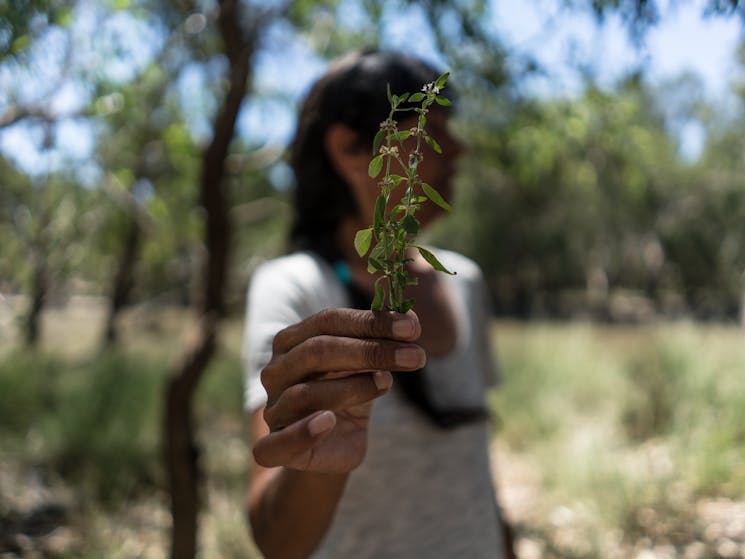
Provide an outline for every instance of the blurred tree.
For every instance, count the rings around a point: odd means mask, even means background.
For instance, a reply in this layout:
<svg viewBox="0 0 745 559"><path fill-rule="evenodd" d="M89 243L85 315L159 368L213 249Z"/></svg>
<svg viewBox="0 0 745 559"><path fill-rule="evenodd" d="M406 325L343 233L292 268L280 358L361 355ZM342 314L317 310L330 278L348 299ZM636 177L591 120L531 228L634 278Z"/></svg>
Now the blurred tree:
<svg viewBox="0 0 745 559"><path fill-rule="evenodd" d="M57 138L55 115L41 102L19 103L14 97L15 92L9 81L0 91L0 130L10 127L24 120L34 120L37 124L34 131L39 139L42 163L36 174L24 181L17 181L17 173L4 165L0 171L9 173L8 194L11 198L7 217L11 232L7 243L15 253L9 276L21 289L29 293L29 305L24 317L23 333L27 345L34 347L40 339L40 322L47 296L53 284L63 281L70 269L68 255L75 250L77 212L81 208L78 198L80 193L65 174L54 171L50 162ZM35 43L51 26L63 31L70 22L70 9L65 3L50 0L33 2L12 2L0 12L0 63L5 69L21 67L30 60Z"/></svg>
<svg viewBox="0 0 745 559"><path fill-rule="evenodd" d="M573 9L590 9L601 23L610 14L618 14L626 25L630 34L637 42L641 42L649 28L657 24L664 15L658 0L562 0ZM740 0L706 0L702 13L703 16L722 16L729 17L737 14L745 24L745 4ZM679 5L683 4L686 0L674 0L661 5L668 10L673 9Z"/></svg>
<svg viewBox="0 0 745 559"><path fill-rule="evenodd" d="M159 145L160 128L164 123L152 118L150 113L159 107L167 81L161 78L159 69L151 66L152 79L140 78L130 87L121 88L109 95L118 95L123 108L107 118L112 133L104 135L99 143L98 148L103 168L110 169L106 187L121 219L108 219L105 225L116 230L116 242L120 243L112 276L108 311L104 326L104 345L110 345L117 341L116 321L119 313L127 303L134 284L134 275L141 245L143 228L147 227L150 220L144 203L150 193L158 172L163 170L162 149Z"/></svg>
<svg viewBox="0 0 745 559"><path fill-rule="evenodd" d="M46 34L50 27L61 29L67 28L71 21L72 6L60 0L33 0L21 2L2 2L0 13L0 63L7 65L22 65L28 63L31 49L37 39ZM14 98L5 99L6 104L0 112L0 129L9 126L27 118L33 118L48 122L54 120L53 114L43 102L19 102ZM3 97L12 95L9 87L1 93Z"/></svg>
<svg viewBox="0 0 745 559"><path fill-rule="evenodd" d="M667 133L663 119L641 81L632 76L615 94L604 92L589 83L580 100L529 101L515 105L511 113L489 109L489 97L465 106L461 127L472 143L459 189L461 210L456 218L443 225L447 232L441 238L472 256L483 265L495 297L498 311L523 316L538 314L562 315L570 309L607 308L610 289L622 286L638 288L653 296L659 286L663 254L655 230L655 215L672 187L670 176L676 172L676 147Z"/></svg>
<svg viewBox="0 0 745 559"><path fill-rule="evenodd" d="M1 290L17 292L23 286L22 275L18 269L25 259L23 247L18 229L26 230L25 222L28 218L26 214L30 211L27 205L31 189L31 182L28 176L20 171L8 160L0 157L0 178L3 186L0 190L0 235L5 240L0 245L0 275L3 283Z"/></svg>
<svg viewBox="0 0 745 559"><path fill-rule="evenodd" d="M194 558L196 551L200 477L193 426L192 407L193 397L201 377L214 352L219 321L224 311L224 289L227 281L230 227L225 188L225 164L234 132L236 120L246 91L260 32L265 22L260 11L249 12L249 21L244 20L244 14L236 0L224 0L219 4L216 25L228 65L227 73L228 83L224 98L215 118L211 140L202 153L199 183L200 203L205 212L206 226L205 235L206 249L202 290L195 333L172 372L166 391L164 436L173 522L171 536L171 558Z"/></svg>
<svg viewBox="0 0 745 559"><path fill-rule="evenodd" d="M0 201L0 231L3 241L0 251L0 273L9 290L25 292L29 295L28 307L23 316L23 336L26 344L30 347L36 346L41 337L41 316L49 295L53 287L62 285L79 264L82 257L80 241L82 235L80 224L85 221L90 197L63 173L51 173L40 176L33 180L18 171L6 160L0 158L0 179L3 185Z"/></svg>
<svg viewBox="0 0 745 559"><path fill-rule="evenodd" d="M69 22L70 10L68 3L61 0L32 0L19 2L15 1L3 2L2 11L0 15L0 59L11 56L21 56L35 38L49 24L65 24Z"/></svg>
<svg viewBox="0 0 745 559"><path fill-rule="evenodd" d="M168 103L166 97L180 70L180 60L173 61L173 51L182 40L183 28L181 24L164 40L159 53L131 82L123 85L105 82L99 85L96 99L93 104L103 128L97 151L101 167L107 170L105 188L113 205L112 209L115 214L102 226L103 240L108 244L107 251L117 255L111 278L108 312L104 326L103 340L105 345L113 344L118 338L116 324L119 313L127 305L135 283L135 274L143 243L143 231L165 226L171 231L179 231L175 223L163 223L155 220L149 208L158 202L167 205L172 213L188 214L192 204L191 200L194 168L193 164L175 164L171 157L171 144L183 144L190 160L197 153L184 131L183 117L173 103ZM173 258L174 246L167 241L173 233L165 233L157 238L163 253ZM174 196L172 184L179 184L175 192L186 191L188 198Z"/></svg>
<svg viewBox="0 0 745 559"><path fill-rule="evenodd" d="M707 141L701 158L687 169L678 196L670 201L669 206L660 218L660 228L665 249L673 263L677 286L691 307L696 309L700 316L716 318L724 316L733 318L737 316L743 292L743 271L745 267L745 247L741 241L745 236L745 119L745 91L741 91L739 108L727 111L727 116L707 120Z"/></svg>

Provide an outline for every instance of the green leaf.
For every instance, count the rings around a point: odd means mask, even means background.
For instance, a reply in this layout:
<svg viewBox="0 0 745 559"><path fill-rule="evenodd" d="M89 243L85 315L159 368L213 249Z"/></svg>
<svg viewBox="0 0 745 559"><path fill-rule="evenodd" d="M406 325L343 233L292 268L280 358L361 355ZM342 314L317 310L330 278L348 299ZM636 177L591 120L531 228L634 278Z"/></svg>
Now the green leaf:
<svg viewBox="0 0 745 559"><path fill-rule="evenodd" d="M382 194L377 197L374 212L374 226L376 229L384 226L385 213L386 203L386 198Z"/></svg>
<svg viewBox="0 0 745 559"><path fill-rule="evenodd" d="M403 103L408 99L409 95L409 93L403 93L399 98L399 103Z"/></svg>
<svg viewBox="0 0 745 559"><path fill-rule="evenodd" d="M441 96L436 96L435 100L438 105L448 107L452 105L452 104L450 100L446 98Z"/></svg>
<svg viewBox="0 0 745 559"><path fill-rule="evenodd" d="M406 180L406 177L395 175L389 175L388 177L393 183L394 188L398 186L404 180Z"/></svg>
<svg viewBox="0 0 745 559"><path fill-rule="evenodd" d="M410 234L415 235L419 232L420 227L420 223L415 217L410 214L407 214L402 221L402 226L405 231Z"/></svg>
<svg viewBox="0 0 745 559"><path fill-rule="evenodd" d="M427 120L424 114L421 114L418 121L418 127L420 128L424 128Z"/></svg>
<svg viewBox="0 0 745 559"><path fill-rule="evenodd" d="M385 298L385 291L381 281L385 278L382 277L377 280L375 284L374 295L371 305L371 311L381 311L385 310L384 304Z"/></svg>
<svg viewBox="0 0 745 559"><path fill-rule="evenodd" d="M373 232L373 228L371 227L366 229L360 230L356 233L354 240L354 245L356 250L360 257L364 256L368 251L370 247L372 240Z"/></svg>
<svg viewBox="0 0 745 559"><path fill-rule="evenodd" d="M405 313L412 308L413 308L415 302L413 298L409 298L402 302L397 310L397 311L401 313Z"/></svg>
<svg viewBox="0 0 745 559"><path fill-rule="evenodd" d="M425 94L421 92L417 92L410 96L409 99L410 102L415 103L421 102L425 97Z"/></svg>
<svg viewBox="0 0 745 559"><path fill-rule="evenodd" d="M390 83L387 83L386 86L387 98L390 104L393 104L393 96L391 92L390 85Z"/></svg>
<svg viewBox="0 0 745 559"><path fill-rule="evenodd" d="M399 214L406 211L406 206L402 204L398 204L392 209L391 213L391 217L394 217Z"/></svg>
<svg viewBox="0 0 745 559"><path fill-rule="evenodd" d="M429 184L425 183L421 183L421 186L424 192L430 200L439 206L447 211L451 211L452 208L448 202L433 188Z"/></svg>
<svg viewBox="0 0 745 559"><path fill-rule="evenodd" d="M383 242L378 242L373 248L370 254L370 258L374 258L379 260L385 258L385 248Z"/></svg>
<svg viewBox="0 0 745 559"><path fill-rule="evenodd" d="M369 165L368 172L370 177L373 178L377 177L380 172L381 172L383 163L383 155L378 155L372 159Z"/></svg>
<svg viewBox="0 0 745 559"><path fill-rule="evenodd" d="M411 132L407 130L408 131L402 131L395 134L395 138L400 142L402 142L409 138L411 136Z"/></svg>
<svg viewBox="0 0 745 559"><path fill-rule="evenodd" d="M386 130L380 129L376 134L374 138L373 145L372 153L373 155L377 154L384 138L386 134Z"/></svg>
<svg viewBox="0 0 745 559"><path fill-rule="evenodd" d="M450 72L445 72L437 78L436 83L435 81L435 86L440 89L444 88L447 82L450 75Z"/></svg>
<svg viewBox="0 0 745 559"><path fill-rule="evenodd" d="M57 13L54 20L55 24L61 27L68 27L73 23L73 18L72 9L68 7L61 9Z"/></svg>
<svg viewBox="0 0 745 559"><path fill-rule="evenodd" d="M442 265L433 253L422 247L416 246L417 249L423 258L435 269L439 271L444 272L451 275L455 275L455 273L448 270Z"/></svg>
<svg viewBox="0 0 745 559"><path fill-rule="evenodd" d="M11 44L10 51L12 54L16 54L25 49L31 44L31 38L27 33L16 38Z"/></svg>
<svg viewBox="0 0 745 559"><path fill-rule="evenodd" d="M367 271L372 274L380 270L384 270L384 267L380 260L385 257L383 244L382 242L375 245L372 250L368 259Z"/></svg>
<svg viewBox="0 0 745 559"><path fill-rule="evenodd" d="M426 135L425 140L430 147L438 154L442 154L442 150L439 144L438 143L432 136Z"/></svg>

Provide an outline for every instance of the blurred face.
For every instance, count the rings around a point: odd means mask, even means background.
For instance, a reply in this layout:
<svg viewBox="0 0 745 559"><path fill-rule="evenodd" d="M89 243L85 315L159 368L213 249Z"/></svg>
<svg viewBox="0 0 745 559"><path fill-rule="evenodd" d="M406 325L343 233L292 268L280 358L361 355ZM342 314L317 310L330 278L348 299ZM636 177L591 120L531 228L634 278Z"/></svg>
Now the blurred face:
<svg viewBox="0 0 745 559"><path fill-rule="evenodd" d="M426 131L440 144L443 154L438 154L422 141L422 152L425 156L418 167L419 178L439 192L448 202L452 202L452 182L457 161L465 147L448 131L448 114L442 110L432 110L427 116ZM380 177L373 179L365 175L365 179L351 185L361 214L360 219L364 222L371 220L379 190L378 181ZM417 218L424 227L445 212L433 202L426 202L416 214ZM410 138L405 142L402 157L402 161L407 161L409 152L416 148L416 138ZM413 117L399 122L399 130L407 130L416 126L417 118ZM392 192L391 205L397 204L405 191L400 187ZM392 163L392 173L403 175L404 172L397 163ZM366 155L365 171L370 158ZM414 192L419 196L422 192Z"/></svg>

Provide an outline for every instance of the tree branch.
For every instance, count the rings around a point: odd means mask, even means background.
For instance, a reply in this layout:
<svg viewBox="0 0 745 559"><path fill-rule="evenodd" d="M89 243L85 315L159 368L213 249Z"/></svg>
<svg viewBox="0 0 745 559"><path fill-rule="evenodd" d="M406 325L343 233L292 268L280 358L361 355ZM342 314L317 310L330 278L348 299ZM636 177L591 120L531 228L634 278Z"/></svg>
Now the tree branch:
<svg viewBox="0 0 745 559"><path fill-rule="evenodd" d="M43 106L32 106L12 105L6 110L4 114L0 115L0 129L6 128L23 120L29 118L40 120L49 123L56 122L61 116L55 115Z"/></svg>

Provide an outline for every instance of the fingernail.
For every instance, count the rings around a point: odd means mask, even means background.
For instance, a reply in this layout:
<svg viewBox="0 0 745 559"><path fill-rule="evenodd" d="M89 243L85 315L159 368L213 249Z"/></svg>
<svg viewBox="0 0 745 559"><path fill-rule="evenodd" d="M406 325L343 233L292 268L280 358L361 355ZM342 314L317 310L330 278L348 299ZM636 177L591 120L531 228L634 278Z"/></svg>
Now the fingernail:
<svg viewBox="0 0 745 559"><path fill-rule="evenodd" d="M308 422L308 430L311 436L315 437L332 429L335 424L335 417L332 411L323 411Z"/></svg>
<svg viewBox="0 0 745 559"><path fill-rule="evenodd" d="M416 348L411 347L409 348L402 348L395 351L394 359L397 366L405 368L419 368L424 365L422 352Z"/></svg>
<svg viewBox="0 0 745 559"><path fill-rule="evenodd" d="M393 322L392 329L394 336L402 338L406 338L414 335L415 331L415 325L412 320L406 318L402 318Z"/></svg>
<svg viewBox="0 0 745 559"><path fill-rule="evenodd" d="M375 384L379 391L384 391L389 389L393 383L393 379L391 374L387 371L377 371L373 373L373 379Z"/></svg>

